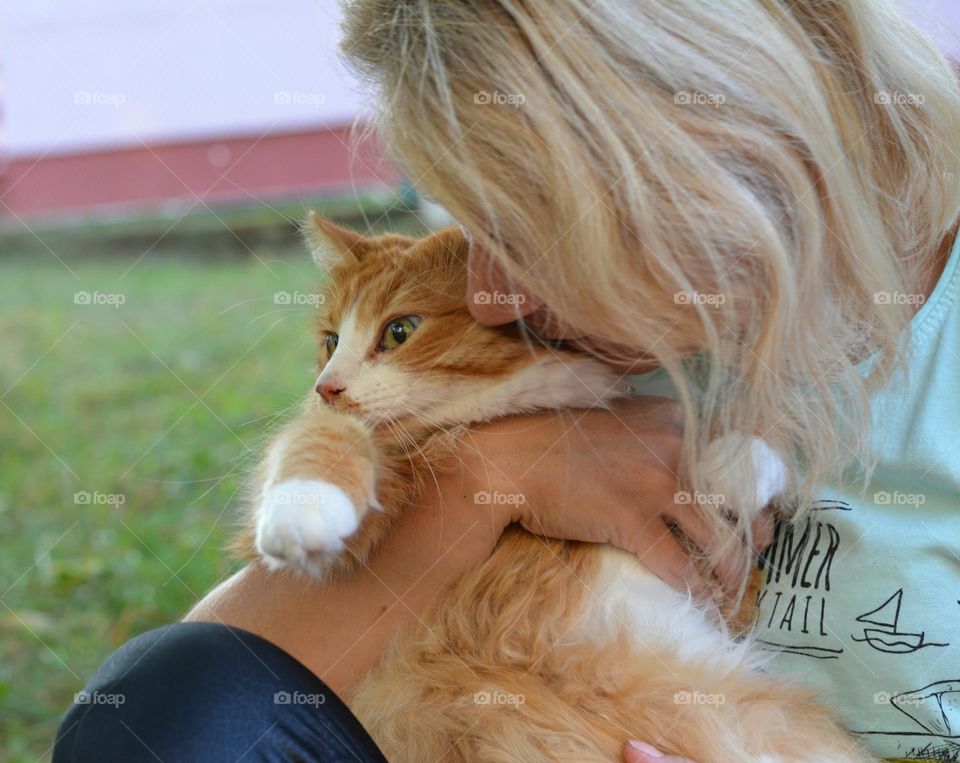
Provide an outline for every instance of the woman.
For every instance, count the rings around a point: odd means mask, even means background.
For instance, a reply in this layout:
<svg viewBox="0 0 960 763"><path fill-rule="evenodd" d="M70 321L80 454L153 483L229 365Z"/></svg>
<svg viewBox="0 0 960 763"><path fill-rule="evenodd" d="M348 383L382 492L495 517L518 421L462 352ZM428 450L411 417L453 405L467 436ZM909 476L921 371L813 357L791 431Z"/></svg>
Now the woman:
<svg viewBox="0 0 960 763"><path fill-rule="evenodd" d="M720 515L697 503L678 507L672 499L679 483L699 494L698 456L708 440L731 430L762 435L798 473L783 505L798 522L780 529L770 551L758 625L762 639L782 649L770 669L804 673L879 756L918 759L952 754L951 678L960 678L960 658L949 640L960 624L960 572L954 552L960 504L960 277L953 245L960 208L960 92L948 63L886 0L657 0L449 2L358 0L347 8L344 50L378 91L381 131L415 183L441 202L472 235L470 290L524 292L522 310L472 303L477 320L495 324L523 318L545 338L565 338L625 369L660 368L637 382L645 392L674 398L638 397L615 412L591 411L571 433L556 415L524 417L479 428L463 448L464 468L435 484L357 578L323 590L250 567L208 595L180 625L136 639L105 664L87 691L125 693L122 718L94 702L68 713L54 760L103 759L108 739L120 757L283 759L377 754L330 691L346 696L398 629L489 553L504 526L514 519L545 535L614 543L635 553L676 586L696 585L696 576L667 527L677 523L713 555L727 588L738 591L747 557ZM504 482L538 498L528 504L556 509L547 516L479 514L469 497ZM668 760L655 748L662 740L642 740L624 750L629 760ZM745 545L766 546L770 529L762 522L734 533ZM571 495L559 472L598 475ZM212 688L230 681L241 688L221 695Z"/></svg>

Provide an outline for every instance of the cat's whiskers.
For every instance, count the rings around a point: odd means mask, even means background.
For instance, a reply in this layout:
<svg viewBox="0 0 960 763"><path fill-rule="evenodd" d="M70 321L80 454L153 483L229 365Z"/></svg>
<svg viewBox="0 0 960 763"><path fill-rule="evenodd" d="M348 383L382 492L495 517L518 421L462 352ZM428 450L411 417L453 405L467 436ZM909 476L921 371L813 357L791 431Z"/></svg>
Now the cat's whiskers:
<svg viewBox="0 0 960 763"><path fill-rule="evenodd" d="M403 427L397 420L384 420L382 423L390 432L399 445L401 454L405 457L412 467L416 468L417 464L414 459L413 454L415 452L423 456L423 451L416 441ZM432 473L434 468L424 459L423 461ZM435 475L434 479L436 483Z"/></svg>
<svg viewBox="0 0 960 763"><path fill-rule="evenodd" d="M371 394L356 402L363 410L366 417L372 421L381 421L387 419L394 419L399 415L424 415L427 411L428 407L448 401L446 397L440 397L432 398L424 396L415 396L409 391L398 393L394 390L378 385Z"/></svg>
<svg viewBox="0 0 960 763"><path fill-rule="evenodd" d="M402 451L413 467L417 465L413 457L414 453L420 457L420 464L425 466L437 489L438 494L441 493L436 471L430 459L419 441L398 418L394 420L385 422L390 430L401 444ZM403 441L412 446L413 452L402 445Z"/></svg>

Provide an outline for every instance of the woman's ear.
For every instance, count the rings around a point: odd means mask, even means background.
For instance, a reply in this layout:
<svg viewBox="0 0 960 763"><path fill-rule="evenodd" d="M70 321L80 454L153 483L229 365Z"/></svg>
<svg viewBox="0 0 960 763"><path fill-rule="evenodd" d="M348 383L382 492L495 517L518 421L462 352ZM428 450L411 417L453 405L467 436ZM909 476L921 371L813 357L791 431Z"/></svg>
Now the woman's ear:
<svg viewBox="0 0 960 763"><path fill-rule="evenodd" d="M320 268L326 270L339 263L357 263L366 251L368 239L360 234L337 225L319 215L315 211L311 211L302 229L313 259Z"/></svg>

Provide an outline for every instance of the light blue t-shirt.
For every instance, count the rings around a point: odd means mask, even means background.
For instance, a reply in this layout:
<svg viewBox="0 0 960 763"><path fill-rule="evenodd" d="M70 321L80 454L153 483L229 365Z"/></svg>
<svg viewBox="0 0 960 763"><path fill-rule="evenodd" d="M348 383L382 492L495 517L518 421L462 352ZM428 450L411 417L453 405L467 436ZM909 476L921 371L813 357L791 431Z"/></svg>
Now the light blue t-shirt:
<svg viewBox="0 0 960 763"><path fill-rule="evenodd" d="M909 373L891 382L873 401L872 447L878 458L874 477L865 493L845 484L823 488L822 499L804 524L781 527L765 556L765 584L759 595L758 635L775 654L772 670L796 674L819 689L822 698L841 712L848 728L861 736L873 754L890 759L917 761L960 761L960 263L960 243L958 239L934 292L914 317L910 327Z"/></svg>
<svg viewBox="0 0 960 763"><path fill-rule="evenodd" d="M874 478L865 493L853 485L825 486L818 504L805 523L781 526L764 557L764 585L759 594L758 638L773 655L769 670L790 674L816 688L821 698L840 712L847 727L860 736L874 755L895 760L960 762L960 243L958 239L934 292L911 320L908 375L892 382L873 402L872 446L878 458ZM664 375L656 372L637 378L642 393L673 395Z"/></svg>

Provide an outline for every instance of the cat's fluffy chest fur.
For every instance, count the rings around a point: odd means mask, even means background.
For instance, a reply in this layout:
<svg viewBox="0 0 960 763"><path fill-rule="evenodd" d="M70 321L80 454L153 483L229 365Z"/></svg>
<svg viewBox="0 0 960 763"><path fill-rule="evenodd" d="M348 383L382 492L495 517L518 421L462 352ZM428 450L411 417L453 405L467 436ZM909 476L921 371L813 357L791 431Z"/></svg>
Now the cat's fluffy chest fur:
<svg viewBox="0 0 960 763"><path fill-rule="evenodd" d="M544 539L509 529L490 559L462 579L413 629L403 634L349 702L390 761L614 761L628 738L646 739L698 761L861 761L866 759L810 696L761 674L749 645L728 636L715 612L664 584L630 554L611 548ZM254 518L257 551L271 566L297 569L312 575L349 574L389 530L391 518L411 500L426 470L449 457L458 427L525 410L601 406L624 393L625 382L617 373L581 354L544 347L532 354L523 339L473 324L463 305L465 243L458 231L447 231L420 242L394 237L368 240L312 217L309 226L315 256L335 277L321 319L321 374L316 385L326 404L312 398L272 442L255 479ZM774 456L757 441L753 452L766 482L756 487L757 503L764 503L783 481ZM713 456L721 462L726 452L720 443Z"/></svg>

